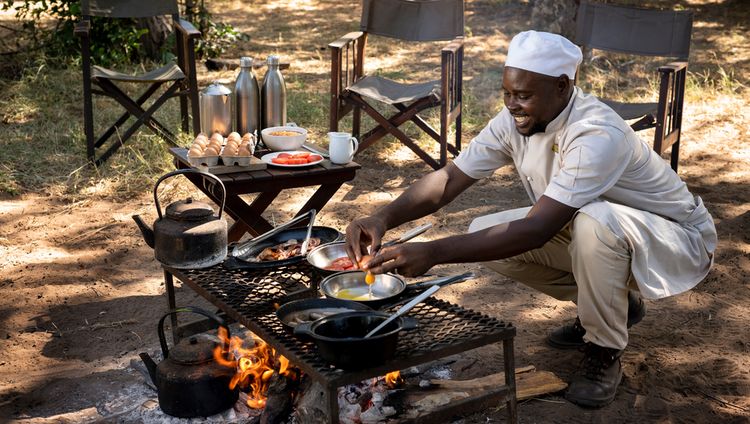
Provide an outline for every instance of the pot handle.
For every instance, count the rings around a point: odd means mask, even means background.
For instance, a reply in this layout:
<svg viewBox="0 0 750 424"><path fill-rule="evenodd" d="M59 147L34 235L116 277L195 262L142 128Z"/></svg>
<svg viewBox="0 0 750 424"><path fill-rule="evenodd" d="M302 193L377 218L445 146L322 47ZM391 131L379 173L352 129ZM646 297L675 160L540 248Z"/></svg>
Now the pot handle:
<svg viewBox="0 0 750 424"><path fill-rule="evenodd" d="M304 335L313 336L314 334L312 330L312 321L308 321L300 323L294 327L294 334L297 335Z"/></svg>
<svg viewBox="0 0 750 424"><path fill-rule="evenodd" d="M217 315L197 307L190 306L186 306L171 310L164 315L158 322L158 335L164 359L168 358L169 352L163 327L165 319L171 315L183 312L190 312L200 314L216 322L222 327L224 327L227 333L227 340L231 337L229 328L224 320ZM223 350L228 350L228 342L224 340Z"/></svg>
<svg viewBox="0 0 750 424"><path fill-rule="evenodd" d="M184 168L186 169L181 169L170 172L160 177L157 181L154 187L154 199L159 219L162 219L163 216L157 194L158 187L162 181L171 177L182 174L195 173L213 179L222 188L222 198L218 218L221 218L225 204L226 196L226 190L222 181L216 176L212 174L191 168Z"/></svg>

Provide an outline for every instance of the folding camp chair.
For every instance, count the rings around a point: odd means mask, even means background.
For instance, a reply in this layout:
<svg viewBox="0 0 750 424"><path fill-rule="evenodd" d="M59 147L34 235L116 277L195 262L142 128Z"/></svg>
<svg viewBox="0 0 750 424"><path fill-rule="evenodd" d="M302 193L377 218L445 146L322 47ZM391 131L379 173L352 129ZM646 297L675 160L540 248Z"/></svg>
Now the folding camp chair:
<svg viewBox="0 0 750 424"><path fill-rule="evenodd" d="M447 151L456 156L460 150L461 134L461 117L464 15L462 0L364 0L359 31L347 34L329 45L332 54L331 79L330 131L338 131L339 121L352 111L352 133L360 140L359 147L360 152L384 136L390 133L408 147L433 168L437 169L447 164ZM379 76L365 75L364 68L365 48L367 37L372 34L408 41L435 41L452 40L441 51L441 74L439 80L415 83L402 83ZM440 156L437 161L421 148L398 127L409 120L440 144ZM440 128L436 131L418 114L428 108L440 107ZM361 111L365 112L379 125L360 136ZM368 101L378 102L393 106L397 110L388 119L377 111ZM449 127L455 122L455 146L448 143Z"/></svg>
<svg viewBox="0 0 750 424"><path fill-rule="evenodd" d="M177 140L173 133L154 118L154 114L170 97L179 96L183 131L189 131L188 100L191 106L194 133L200 132L197 83L195 65L194 40L201 35L190 23L180 18L177 0L83 0L82 5L82 19L75 28L75 32L81 39L84 105L84 124L88 159L98 165L104 162L144 124L169 143L176 146ZM126 74L91 64L91 45L98 40L91 40L92 17L125 18L144 18L171 15L176 37L177 64L172 63L139 75ZM126 111L97 139L94 134L93 94L107 96L117 101ZM149 84L148 88L138 97L134 99L115 83L134 83ZM146 103L163 86L167 87L147 108ZM136 119L123 133L118 130L132 117ZM115 135L114 139L97 159L96 153ZM98 87L92 89L92 83Z"/></svg>
<svg viewBox="0 0 750 424"><path fill-rule="evenodd" d="M625 120L637 120L630 126L637 131L651 128L655 129L653 149L661 155L671 146L670 165L677 172L687 65L690 46L693 14L689 11L678 11L647 9L605 4L592 3L582 0L577 15L575 42L583 47L587 57L589 49L595 49L637 56L650 56L670 58L677 58L677 62L669 63L658 68L660 77L658 101L654 103L625 103L602 99Z"/></svg>

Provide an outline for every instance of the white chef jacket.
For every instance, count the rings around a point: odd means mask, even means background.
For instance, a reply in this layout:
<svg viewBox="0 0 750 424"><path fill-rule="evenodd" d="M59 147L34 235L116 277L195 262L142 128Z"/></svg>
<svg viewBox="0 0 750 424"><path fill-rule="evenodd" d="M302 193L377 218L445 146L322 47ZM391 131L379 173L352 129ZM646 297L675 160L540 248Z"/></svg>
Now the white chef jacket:
<svg viewBox="0 0 750 424"><path fill-rule="evenodd" d="M490 176L497 169L507 164L514 163L532 203L544 195L589 215L608 227L618 236L626 240L631 252L631 270L644 296L654 298L670 296L690 289L700 282L709 271L717 241L717 236L713 220L699 197L694 197L677 175L613 110L593 96L585 94L577 86L568 104L544 131L527 137L517 132L511 113L505 108L488 123L454 161L460 170L474 179Z"/></svg>

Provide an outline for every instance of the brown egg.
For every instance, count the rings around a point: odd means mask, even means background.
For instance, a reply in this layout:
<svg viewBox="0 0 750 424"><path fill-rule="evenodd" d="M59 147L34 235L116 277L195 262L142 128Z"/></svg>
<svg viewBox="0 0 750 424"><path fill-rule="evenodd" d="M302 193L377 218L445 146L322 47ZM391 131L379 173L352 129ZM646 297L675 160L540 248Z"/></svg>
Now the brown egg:
<svg viewBox="0 0 750 424"><path fill-rule="evenodd" d="M244 144L240 146L238 150L238 155L243 156L248 156L252 155L252 153L248 145L246 144Z"/></svg>
<svg viewBox="0 0 750 424"><path fill-rule="evenodd" d="M203 155L203 150L199 148L194 147L190 149L188 153L188 156L193 157L198 157Z"/></svg>
<svg viewBox="0 0 750 424"><path fill-rule="evenodd" d="M214 148L213 146L210 146L206 148L205 153L204 151L205 156L215 156L219 155L219 150Z"/></svg>
<svg viewBox="0 0 750 424"><path fill-rule="evenodd" d="M224 140L224 139L222 135L218 133L215 133L211 136L210 141L216 141L220 144L223 144Z"/></svg>

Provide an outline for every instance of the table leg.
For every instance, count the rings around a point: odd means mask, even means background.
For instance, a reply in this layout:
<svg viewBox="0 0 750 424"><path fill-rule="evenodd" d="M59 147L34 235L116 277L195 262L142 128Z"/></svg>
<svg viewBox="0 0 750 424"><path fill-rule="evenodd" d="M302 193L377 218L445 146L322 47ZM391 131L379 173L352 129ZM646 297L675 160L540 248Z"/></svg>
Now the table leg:
<svg viewBox="0 0 750 424"><path fill-rule="evenodd" d="M247 232L254 236L261 234L272 229L274 227L264 218L261 215L275 199L280 194L281 189L260 193L249 206L239 195L228 195L225 204L225 210L236 221L229 230L228 239L229 242L237 241Z"/></svg>
<svg viewBox="0 0 750 424"><path fill-rule="evenodd" d="M515 367L513 343L513 338L510 338L503 341L504 370L505 374L505 383L509 390L506 400L506 405L509 423L518 423L517 406L517 394L515 376Z"/></svg>
<svg viewBox="0 0 750 424"><path fill-rule="evenodd" d="M176 302L174 284L174 280L173 275L166 270L164 270L164 276L167 298L168 303L168 307L170 311L176 309ZM174 344L177 344L179 342L178 329L178 323L176 314L171 314L171 320L173 339Z"/></svg>
<svg viewBox="0 0 750 424"><path fill-rule="evenodd" d="M312 209L316 209L319 212L328 202L343 184L343 182L338 183L323 184L316 191L295 216L299 216L307 212Z"/></svg>

